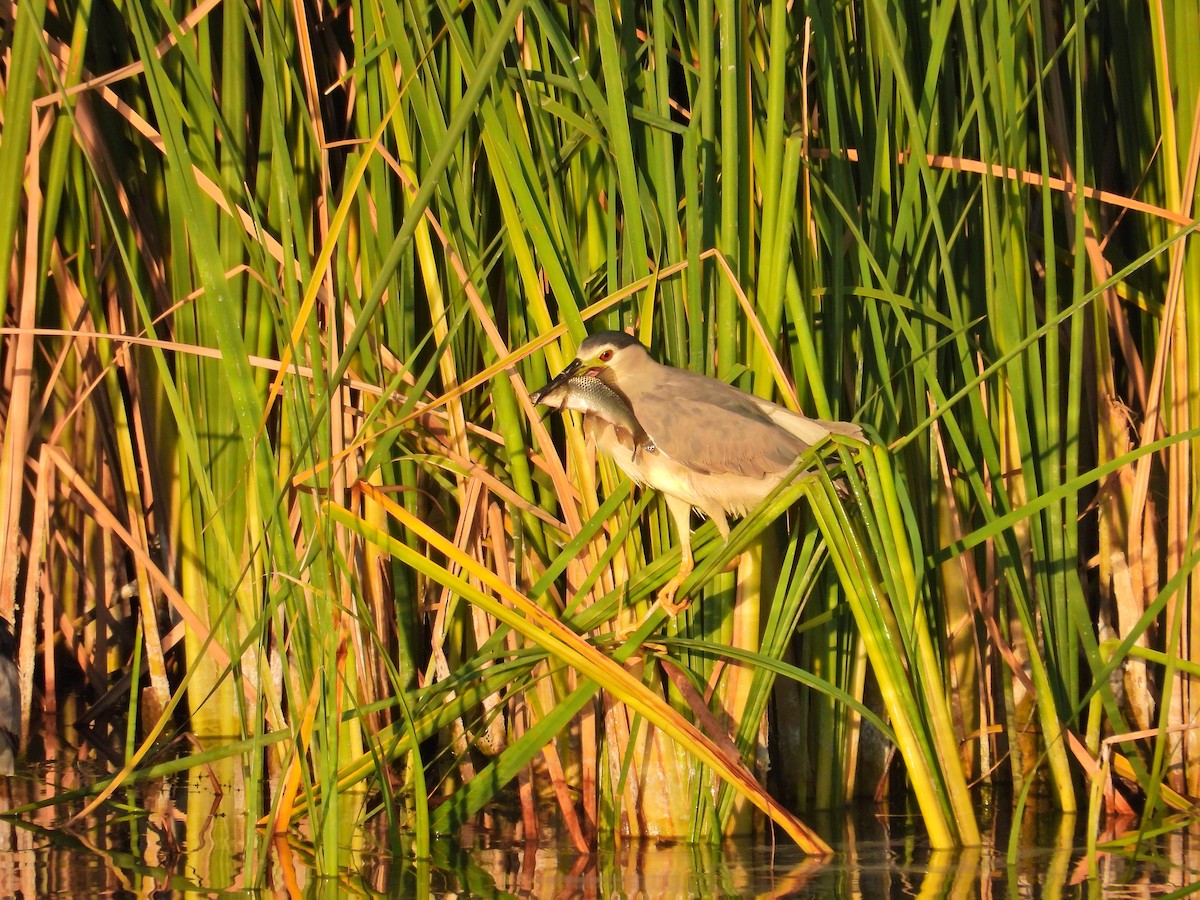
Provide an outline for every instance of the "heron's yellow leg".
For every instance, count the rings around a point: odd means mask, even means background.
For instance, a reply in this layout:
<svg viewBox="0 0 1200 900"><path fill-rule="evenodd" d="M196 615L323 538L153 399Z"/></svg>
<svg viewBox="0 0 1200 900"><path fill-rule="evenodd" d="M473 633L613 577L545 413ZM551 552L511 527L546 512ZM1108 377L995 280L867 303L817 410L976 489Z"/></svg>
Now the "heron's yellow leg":
<svg viewBox="0 0 1200 900"><path fill-rule="evenodd" d="M686 596L680 601L675 600L677 592L694 569L694 560L691 548L691 504L689 500L666 494L666 502L676 526L680 541L682 556L680 568L676 575L660 590L656 602L668 615L673 617L688 606L689 602Z"/></svg>
<svg viewBox="0 0 1200 900"><path fill-rule="evenodd" d="M673 617L688 606L691 601L685 596L679 601L675 601L675 595L686 579L694 569L694 562L689 546L684 545L684 554L679 571L660 591L656 602L668 615Z"/></svg>
<svg viewBox="0 0 1200 900"><path fill-rule="evenodd" d="M618 640L623 643L629 636L642 628L659 607L669 616L673 618L690 605L690 601L686 596L679 601L674 599L679 588L694 569L694 564L689 544L684 543L684 555L679 572L661 589L655 601L635 625L617 629Z"/></svg>

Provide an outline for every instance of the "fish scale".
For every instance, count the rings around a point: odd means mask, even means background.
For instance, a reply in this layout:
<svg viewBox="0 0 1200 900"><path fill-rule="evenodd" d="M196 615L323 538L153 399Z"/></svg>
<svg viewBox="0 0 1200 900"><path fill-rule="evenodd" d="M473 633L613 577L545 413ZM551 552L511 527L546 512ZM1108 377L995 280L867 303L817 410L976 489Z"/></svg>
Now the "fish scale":
<svg viewBox="0 0 1200 900"><path fill-rule="evenodd" d="M611 425L621 441L631 446L635 462L645 452L658 452L655 446L620 393L592 374L572 377L561 382L555 381L531 395L531 402L562 410L573 410L585 416L594 416Z"/></svg>

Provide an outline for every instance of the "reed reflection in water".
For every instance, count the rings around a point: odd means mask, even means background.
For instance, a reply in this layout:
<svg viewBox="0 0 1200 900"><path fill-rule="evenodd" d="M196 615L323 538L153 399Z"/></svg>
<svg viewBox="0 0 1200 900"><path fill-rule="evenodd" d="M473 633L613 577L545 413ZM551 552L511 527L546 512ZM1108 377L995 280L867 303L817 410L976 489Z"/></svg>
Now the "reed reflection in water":
<svg viewBox="0 0 1200 900"><path fill-rule="evenodd" d="M518 822L494 810L452 839L435 840L432 860L418 864L390 844L382 816L361 824L362 795L347 796L339 879L317 879L311 866L313 851L302 830L274 841L256 828L258 813L247 808L245 786L228 770L152 782L120 791L100 813L69 824L61 807L47 807L0 819L0 897L245 891L259 889L292 896L374 893L390 896L669 897L1106 897L1157 896L1200 883L1200 825L1178 830L1159 842L1146 843L1138 857L1108 849L1089 862L1078 821L1030 809L1019 833L1026 840L1010 864L1005 855L1013 824L1005 803L983 811L986 846L951 852L928 850L919 821L910 816L887 816L865 806L846 814L812 819L837 850L831 861L807 859L791 845L732 840L718 847L646 841L609 846L592 855L580 855L551 831L523 841ZM93 763L59 762L0 779L0 808L11 811L110 775ZM1102 834L1102 841L1122 838L1124 831Z"/></svg>

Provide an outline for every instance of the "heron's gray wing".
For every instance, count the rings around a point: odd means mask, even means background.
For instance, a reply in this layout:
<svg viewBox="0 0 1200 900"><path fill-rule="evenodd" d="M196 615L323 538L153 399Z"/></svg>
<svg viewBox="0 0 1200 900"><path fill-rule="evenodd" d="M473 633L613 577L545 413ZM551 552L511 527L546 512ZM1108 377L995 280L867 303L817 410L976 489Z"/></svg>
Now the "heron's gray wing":
<svg viewBox="0 0 1200 900"><path fill-rule="evenodd" d="M865 435L860 426L854 423L810 418L767 400L757 397L751 397L756 406L775 423L810 445L816 444L831 433L841 434L865 442Z"/></svg>
<svg viewBox="0 0 1200 900"><path fill-rule="evenodd" d="M630 391L630 400L638 420L657 449L695 471L705 474L728 474L757 477L780 472L791 466L807 446L802 440L775 424L754 402L752 397L722 382L674 369L670 381L642 386L635 394Z"/></svg>

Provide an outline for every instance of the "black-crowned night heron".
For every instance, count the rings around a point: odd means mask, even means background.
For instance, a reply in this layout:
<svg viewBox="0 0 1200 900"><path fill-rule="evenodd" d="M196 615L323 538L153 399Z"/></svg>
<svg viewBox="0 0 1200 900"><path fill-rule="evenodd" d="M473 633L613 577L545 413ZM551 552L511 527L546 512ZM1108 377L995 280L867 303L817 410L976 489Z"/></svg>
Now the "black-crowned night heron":
<svg viewBox="0 0 1200 900"><path fill-rule="evenodd" d="M577 357L554 379L530 396L534 403L582 413L585 432L634 481L661 491L679 532L682 551L681 570L662 588L657 601L672 616L687 604L675 602L675 594L694 567L690 543L690 517L693 506L713 521L723 538L729 535L728 515L742 516L763 500L792 469L801 453L833 432L863 441L863 430L855 424L808 418L710 377L658 363L635 337L617 331L591 334L579 347Z"/></svg>

